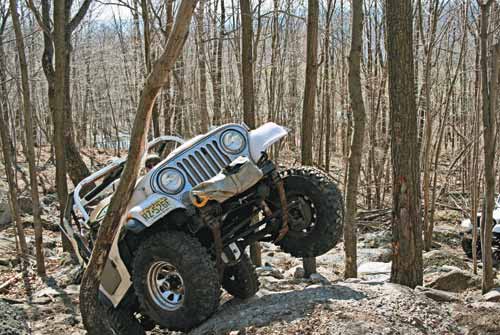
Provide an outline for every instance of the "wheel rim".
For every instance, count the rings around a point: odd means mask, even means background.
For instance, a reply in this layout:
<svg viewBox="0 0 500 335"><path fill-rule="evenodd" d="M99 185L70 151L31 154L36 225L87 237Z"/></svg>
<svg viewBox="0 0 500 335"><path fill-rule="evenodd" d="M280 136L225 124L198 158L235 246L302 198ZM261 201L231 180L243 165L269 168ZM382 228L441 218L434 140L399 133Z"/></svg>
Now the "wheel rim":
<svg viewBox="0 0 500 335"><path fill-rule="evenodd" d="M308 197L304 195L293 195L288 198L288 221L290 228L293 233L304 235L308 235L314 228L316 223L317 214L316 213L316 208L312 200Z"/></svg>
<svg viewBox="0 0 500 335"><path fill-rule="evenodd" d="M185 293L183 279L175 267L170 263L163 261L159 261L152 264L147 275L147 285L151 297L158 306L165 310L174 311L180 308L183 304Z"/></svg>

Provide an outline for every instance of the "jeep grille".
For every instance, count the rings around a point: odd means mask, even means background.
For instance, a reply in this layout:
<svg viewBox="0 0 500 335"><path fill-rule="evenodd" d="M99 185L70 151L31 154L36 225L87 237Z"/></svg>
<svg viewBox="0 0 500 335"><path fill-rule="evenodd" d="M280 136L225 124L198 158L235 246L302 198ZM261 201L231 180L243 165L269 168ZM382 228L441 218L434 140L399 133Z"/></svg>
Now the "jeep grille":
<svg viewBox="0 0 500 335"><path fill-rule="evenodd" d="M193 150L187 155L177 162L177 167L184 172L187 177L190 184L194 186L213 177L231 162L231 160L219 147L217 141L213 140L200 147L195 150Z"/></svg>

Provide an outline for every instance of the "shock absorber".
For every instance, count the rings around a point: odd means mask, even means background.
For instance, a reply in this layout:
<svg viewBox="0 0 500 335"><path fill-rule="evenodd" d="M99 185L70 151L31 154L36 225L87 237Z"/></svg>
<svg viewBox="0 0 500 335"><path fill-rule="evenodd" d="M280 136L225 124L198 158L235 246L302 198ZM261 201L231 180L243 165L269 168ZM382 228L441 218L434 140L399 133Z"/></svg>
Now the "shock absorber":
<svg viewBox="0 0 500 335"><path fill-rule="evenodd" d="M277 171L278 170L274 170L271 175L272 180L275 185L277 189L280 201L282 212L282 225L275 242L278 242L283 239L286 234L287 234L289 229L288 224L288 214L286 194L284 187L284 183L283 180Z"/></svg>

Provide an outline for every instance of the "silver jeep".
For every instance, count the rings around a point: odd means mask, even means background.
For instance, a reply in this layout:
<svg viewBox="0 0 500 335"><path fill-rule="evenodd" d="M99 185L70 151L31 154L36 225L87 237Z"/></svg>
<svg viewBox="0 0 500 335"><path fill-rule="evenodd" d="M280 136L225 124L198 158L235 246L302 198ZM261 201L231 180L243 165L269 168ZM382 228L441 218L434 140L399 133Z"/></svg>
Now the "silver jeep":
<svg viewBox="0 0 500 335"><path fill-rule="evenodd" d="M245 299L254 295L260 287L255 270L245 250L251 243L263 241L274 243L294 257L314 257L325 253L334 247L341 237L343 221L343 204L341 194L331 177L314 167L300 167L280 171L265 152L287 134L289 130L274 123L267 123L253 131L241 124L227 124L187 141L174 136L159 137L148 144L148 153L143 157L144 170L136 186L119 234L113 242L100 287L101 301L115 331L121 334L140 334L156 325L173 330L189 330L211 316L218 307L221 287L237 298ZM82 265L88 262L96 235L127 159L119 159L82 181L73 192L66 209L64 222L61 228L70 240Z"/></svg>

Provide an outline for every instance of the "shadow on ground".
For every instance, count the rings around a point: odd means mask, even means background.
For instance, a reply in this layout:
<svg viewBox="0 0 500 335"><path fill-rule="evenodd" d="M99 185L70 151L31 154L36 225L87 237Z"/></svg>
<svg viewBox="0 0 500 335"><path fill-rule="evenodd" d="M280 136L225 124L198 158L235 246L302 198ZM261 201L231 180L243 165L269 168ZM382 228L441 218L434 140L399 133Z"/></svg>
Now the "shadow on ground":
<svg viewBox="0 0 500 335"><path fill-rule="evenodd" d="M366 298L366 295L349 287L337 285L331 286L315 286L299 291L295 291L285 292L256 297L244 302L236 299L231 300L221 306L220 310L211 318L190 333L191 335L206 334L219 334L241 329L246 327L253 326L261 327L267 325L276 320L291 321L305 317L313 311L314 306L329 303L335 300L360 300Z"/></svg>

